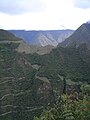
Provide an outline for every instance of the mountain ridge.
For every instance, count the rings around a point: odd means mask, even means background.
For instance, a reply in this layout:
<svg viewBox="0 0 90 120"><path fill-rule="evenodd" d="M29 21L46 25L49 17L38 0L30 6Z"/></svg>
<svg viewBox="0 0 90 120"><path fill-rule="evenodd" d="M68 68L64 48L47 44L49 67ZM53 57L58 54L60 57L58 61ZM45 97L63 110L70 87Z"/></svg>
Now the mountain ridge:
<svg viewBox="0 0 90 120"><path fill-rule="evenodd" d="M1 29L0 30L0 41L13 41L11 42L16 41L20 41L21 39L17 37L13 34L5 30Z"/></svg>
<svg viewBox="0 0 90 120"><path fill-rule="evenodd" d="M86 23L85 23L81 25L71 36L66 39L64 39L66 40L59 44L59 45L64 47L68 47L74 45L79 46L81 44L86 44L89 49L90 49L90 24Z"/></svg>
<svg viewBox="0 0 90 120"><path fill-rule="evenodd" d="M65 30L44 30L46 31L42 30L37 31L33 30L32 31L18 30L10 30L8 31L14 34L14 35L23 39L25 40L23 41L25 41L29 44L33 45L44 46L48 45L57 46L58 44L58 43L62 42L65 38L69 37L73 32L73 30L67 30L69 29Z"/></svg>

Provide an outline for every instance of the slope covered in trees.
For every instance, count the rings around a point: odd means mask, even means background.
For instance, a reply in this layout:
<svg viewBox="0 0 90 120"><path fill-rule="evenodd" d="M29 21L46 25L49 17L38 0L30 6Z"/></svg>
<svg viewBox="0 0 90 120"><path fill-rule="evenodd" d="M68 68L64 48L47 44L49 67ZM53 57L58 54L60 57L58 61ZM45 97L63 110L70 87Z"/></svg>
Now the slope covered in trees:
<svg viewBox="0 0 90 120"><path fill-rule="evenodd" d="M14 42L16 41L12 42L1 42L0 45L0 120L32 120L34 116L40 116L40 115L45 107L49 104L51 108L50 109L56 104L56 97L58 96L62 96L63 93L68 94L69 94L74 90L79 93L81 89L80 89L83 84L89 85L90 81L90 52L87 48L86 44L82 44L77 47L76 46L68 47L69 48L58 47L54 49L48 54L43 55L39 55L36 53L32 54L20 53L16 51L17 47L19 46L20 42ZM12 40L12 38L7 39L7 41ZM87 94L88 92L84 93Z"/></svg>

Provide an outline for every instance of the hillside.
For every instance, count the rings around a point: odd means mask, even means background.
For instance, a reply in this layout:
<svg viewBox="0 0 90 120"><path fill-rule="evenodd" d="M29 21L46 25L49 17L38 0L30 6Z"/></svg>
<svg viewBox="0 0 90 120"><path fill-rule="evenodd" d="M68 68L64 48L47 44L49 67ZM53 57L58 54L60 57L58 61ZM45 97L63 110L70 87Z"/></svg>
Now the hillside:
<svg viewBox="0 0 90 120"><path fill-rule="evenodd" d="M35 114L38 115L39 115L41 110L42 110L43 106L45 106L48 102L53 101L52 97L50 84L48 80L46 82L46 80L44 81L45 78L39 78L36 74L40 66L36 65L37 64L33 65L25 59L25 54L21 54L17 52L16 53L16 48L18 47L20 43L12 42L6 43L8 42L0 43L0 120L18 120L22 119L23 120L31 118L32 119ZM8 39L7 37L7 41L9 41ZM48 88L46 91L46 87ZM10 39L11 41L11 38Z"/></svg>
<svg viewBox="0 0 90 120"><path fill-rule="evenodd" d="M65 46L63 47L75 45L78 46L83 43L85 43L90 50L90 24L89 23L85 23L81 25L74 33L63 42L59 45L61 46Z"/></svg>
<svg viewBox="0 0 90 120"><path fill-rule="evenodd" d="M49 45L53 46L57 46L58 44L59 43L60 43L65 40L65 38L69 37L73 32L73 30L54 30L40 31L32 31L18 30L9 30L9 32L10 32L17 36L18 37L19 37L25 40L25 42L26 42L32 45L45 46Z"/></svg>
<svg viewBox="0 0 90 120"><path fill-rule="evenodd" d="M55 49L55 47L50 45L44 46L32 45L25 43L27 42L22 41L21 42L18 47L17 50L20 54L21 53L25 52L27 54L31 54L36 53L41 55L50 53L51 52L54 47Z"/></svg>
<svg viewBox="0 0 90 120"><path fill-rule="evenodd" d="M79 45L78 47L74 46L69 48L58 47L53 49L50 53L42 55L40 55L36 53L30 54L26 54L25 52L21 53L17 51L17 50L21 43L18 43L14 41L15 42L8 42L10 43L5 42L1 42L0 45L0 120L33 120L34 115L35 116L39 116L44 108L49 104L52 107L55 102L56 98L55 97L69 91L71 91L74 89L79 92L79 87L83 84L90 84L90 52L85 45ZM12 40L12 39L9 35L9 39ZM9 41L8 39L7 37L7 41Z"/></svg>
<svg viewBox="0 0 90 120"><path fill-rule="evenodd" d="M42 47L44 46L40 46L36 45L38 46L34 45L30 45L25 42L24 43L24 39L23 41L22 39L17 37L11 33L7 31L1 29L0 32L0 43L9 43L7 44L12 43L18 43L18 47L16 49L19 53L23 53L24 52L28 54L29 53L34 54L32 53L37 53L43 55L41 54L45 54L50 53L50 51L55 47L53 46L49 46L51 45L46 46Z"/></svg>
<svg viewBox="0 0 90 120"><path fill-rule="evenodd" d="M0 43L2 41L6 42L4 41L19 41L22 40L11 33L2 29L0 29Z"/></svg>
<svg viewBox="0 0 90 120"><path fill-rule="evenodd" d="M29 60L32 64L37 64L42 66L40 70L39 68L38 75L41 76L47 77L51 79L59 79L59 75L62 76L63 76L67 79L70 79L74 81L89 81L90 77L90 52L85 46L81 45L77 48L73 47L74 48L66 48L58 47L52 50L50 54L42 55L44 56L39 56L36 54L31 55L27 55Z"/></svg>

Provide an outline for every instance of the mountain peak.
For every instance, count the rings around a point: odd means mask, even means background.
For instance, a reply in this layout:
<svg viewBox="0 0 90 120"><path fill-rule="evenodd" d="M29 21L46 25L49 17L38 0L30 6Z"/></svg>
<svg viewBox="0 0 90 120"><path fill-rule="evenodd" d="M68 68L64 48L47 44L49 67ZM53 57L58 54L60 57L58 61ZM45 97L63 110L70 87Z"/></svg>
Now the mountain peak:
<svg viewBox="0 0 90 120"><path fill-rule="evenodd" d="M86 24L90 24L90 21L87 21Z"/></svg>
<svg viewBox="0 0 90 120"><path fill-rule="evenodd" d="M69 46L73 46L71 45L76 44L76 46L79 46L81 44L86 43L86 44L89 50L90 48L90 22L86 23L85 23L80 26L74 33L63 42L59 45L64 47Z"/></svg>

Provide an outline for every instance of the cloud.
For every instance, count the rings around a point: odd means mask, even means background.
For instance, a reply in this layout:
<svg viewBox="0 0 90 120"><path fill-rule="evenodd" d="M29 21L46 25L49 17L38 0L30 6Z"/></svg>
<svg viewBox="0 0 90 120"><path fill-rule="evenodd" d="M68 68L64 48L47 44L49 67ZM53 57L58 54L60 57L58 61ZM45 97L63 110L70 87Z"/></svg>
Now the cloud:
<svg viewBox="0 0 90 120"><path fill-rule="evenodd" d="M74 6L78 8L86 9L90 8L90 0L73 0Z"/></svg>
<svg viewBox="0 0 90 120"><path fill-rule="evenodd" d="M86 21L90 20L90 15L89 17L90 9L86 9L84 8L89 8L89 2L87 7L84 7L86 6L87 0L83 1L85 0L0 0L0 27L4 29L19 29L34 30L38 30L63 29L74 29L78 28L81 24L86 22ZM84 6L82 5L86 5ZM86 3L83 3L84 2ZM80 5L82 6L79 6Z"/></svg>
<svg viewBox="0 0 90 120"><path fill-rule="evenodd" d="M28 12L40 12L45 10L45 6L44 2L43 2L40 0L0 0L0 12L7 14L15 15L16 14L20 14Z"/></svg>

